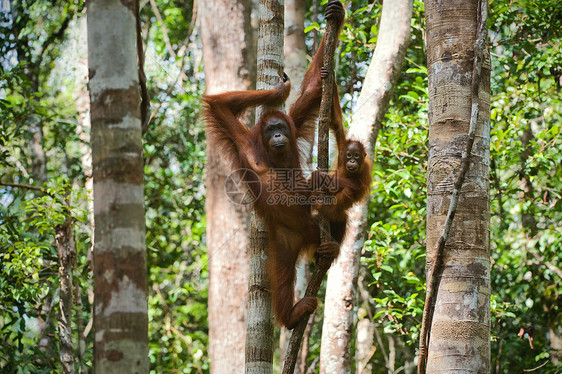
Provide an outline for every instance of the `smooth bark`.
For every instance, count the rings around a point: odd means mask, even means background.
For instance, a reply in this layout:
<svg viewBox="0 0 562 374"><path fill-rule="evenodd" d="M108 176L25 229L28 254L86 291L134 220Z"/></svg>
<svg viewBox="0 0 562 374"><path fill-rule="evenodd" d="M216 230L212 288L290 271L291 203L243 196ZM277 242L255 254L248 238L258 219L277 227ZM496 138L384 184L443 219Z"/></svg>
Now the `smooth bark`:
<svg viewBox="0 0 562 374"><path fill-rule="evenodd" d="M254 214L252 219L251 242L250 272L248 312L246 347L246 364L245 369L247 374L268 374L273 372L274 327L271 292L266 266L268 245L267 234L263 220ZM257 70L256 89L274 89L283 75L284 57L283 53L284 31L284 8L282 0L260 0L258 7ZM262 111L259 107L256 111L256 122L259 118Z"/></svg>
<svg viewBox="0 0 562 374"><path fill-rule="evenodd" d="M207 223L206 234L208 255L209 279L208 319L209 323L209 352L211 373L218 374L242 373L244 369L244 348L246 336L246 318L248 274L249 220L250 207L246 205L235 205L228 198L225 192L225 181L231 170L229 163L222 158L218 149L207 146L206 207ZM247 0L198 1L207 95L234 90L244 90L252 88L255 69L252 36L250 25L251 2Z"/></svg>
<svg viewBox="0 0 562 374"><path fill-rule="evenodd" d="M59 338L59 354L61 365L61 372L67 374L74 374L74 346L72 340L72 318L73 296L73 269L76 263L76 249L72 229L72 220L69 216L63 224L56 225L55 241L59 260L59 279L60 289L58 326Z"/></svg>
<svg viewBox="0 0 562 374"><path fill-rule="evenodd" d="M148 373L149 366L148 357L147 271L146 266L143 172L139 87L136 41L136 8L133 2L126 3L116 0L90 0L88 4L88 44L89 82L91 109L94 194L95 242L94 253L94 283L95 287L94 310L95 341L94 346L94 373L122 373L127 372Z"/></svg>

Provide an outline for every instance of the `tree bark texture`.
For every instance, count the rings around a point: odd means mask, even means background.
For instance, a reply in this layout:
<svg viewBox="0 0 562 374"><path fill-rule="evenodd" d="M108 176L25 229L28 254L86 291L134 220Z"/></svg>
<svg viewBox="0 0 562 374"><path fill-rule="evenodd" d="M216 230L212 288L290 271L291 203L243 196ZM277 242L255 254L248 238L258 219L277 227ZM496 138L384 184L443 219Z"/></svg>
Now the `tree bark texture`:
<svg viewBox="0 0 562 374"><path fill-rule="evenodd" d="M551 360L553 364L558 365L562 365L562 327L558 322L558 324L550 320L548 324L549 334L549 338L551 349Z"/></svg>
<svg viewBox="0 0 562 374"><path fill-rule="evenodd" d="M225 181L231 170L229 163L222 158L218 149L207 146L206 205L207 222L206 235L208 255L209 281L208 319L209 323L209 355L211 363L211 373L216 374L242 373L244 369L244 350L246 335L246 316L248 276L249 219L250 207L246 205L235 205L228 198L225 192ZM198 2L207 95L229 91L251 89L254 81L255 59L250 22L251 0L216 0Z"/></svg>
<svg viewBox="0 0 562 374"><path fill-rule="evenodd" d="M245 369L247 374L267 374L273 372L274 326L272 307L272 299L266 264L268 247L267 233L262 219L253 213L251 233L251 251L250 262L251 266L249 288L248 316L246 346L246 364ZM284 60L283 50L284 36L284 6L282 0L260 0L258 6L257 72L256 89L272 89L276 87L283 76ZM261 108L256 109L256 123L261 115Z"/></svg>
<svg viewBox="0 0 562 374"><path fill-rule="evenodd" d="M61 372L67 374L74 374L74 346L72 340L72 328L73 284L72 274L76 259L76 249L72 231L72 221L70 217L65 220L64 224L57 225L55 229L56 230L55 239L59 260L59 278L60 288L59 311L58 325L59 339L59 354L61 365Z"/></svg>
<svg viewBox="0 0 562 374"><path fill-rule="evenodd" d="M248 310L245 361L246 359L245 372L249 374L272 373L274 341L274 324L271 294L266 266L267 255L266 251L268 243L267 234L263 221L252 212L250 248L250 270L248 288Z"/></svg>
<svg viewBox="0 0 562 374"><path fill-rule="evenodd" d="M356 354L355 356L356 360L357 374L373 372L373 365L369 363L374 353L376 348L374 340L376 326L374 321L368 316L367 317L360 319L357 324L356 331Z"/></svg>
<svg viewBox="0 0 562 374"><path fill-rule="evenodd" d="M259 0L258 9L258 28L257 51L257 74L256 89L260 90L265 89L271 89L275 88L283 76L284 68L284 0ZM261 114L260 108L256 108L256 123Z"/></svg>
<svg viewBox="0 0 562 374"><path fill-rule="evenodd" d="M285 0L285 13L284 34L285 32L284 47L285 71L290 78L292 86L290 95L286 103L287 107L293 103L299 94L302 81L307 69L307 51L305 41L304 27L305 9L305 2L298 0Z"/></svg>
<svg viewBox="0 0 562 374"><path fill-rule="evenodd" d="M303 78L307 69L307 51L305 41L304 25L305 11L305 3L300 0L285 0L284 45L284 54L285 64L284 71L290 77L292 86L290 94L285 104L287 108L291 106L298 96ZM306 271L305 267L308 267L308 261L302 260L297 265L295 289L295 300L300 300L304 295L307 284ZM299 150L301 150L301 155L302 167L305 172L311 170L312 155L312 149L313 145L304 141L299 141ZM280 335L280 361L283 362L285 357L286 347L290 338L290 331L285 328L281 328ZM303 372L298 365L295 373Z"/></svg>
<svg viewBox="0 0 562 374"><path fill-rule="evenodd" d="M135 21L136 12L134 3L115 0L92 0L87 3L89 79L91 110L94 193L95 238L94 259L94 284L95 288L94 313L95 340L94 347L94 373L148 373L149 368L148 355L147 275L146 262L143 174L139 89Z"/></svg>
<svg viewBox="0 0 562 374"><path fill-rule="evenodd" d="M301 0L285 0L285 34L284 45L285 73L291 78L291 92L286 102L286 107L289 108L299 95L303 78L308 68L307 54L307 50L305 42L304 24L305 12L305 3ZM312 172L312 156L314 144L301 139L299 141L299 149L301 153L302 168L306 175ZM306 288L306 283L302 289L301 296L303 295Z"/></svg>
<svg viewBox="0 0 562 374"><path fill-rule="evenodd" d="M412 0L392 0L384 3L378 40L357 104L354 110L349 136L364 143L368 154L372 155L380 127L383 120L404 60L410 39L410 25L412 13ZM347 230L338 259L332 264L326 289L325 310L321 348L320 373L349 373L351 369L350 344L351 343L354 308L356 300L356 288L361 251L367 230L367 200L348 209L349 220Z"/></svg>
<svg viewBox="0 0 562 374"><path fill-rule="evenodd" d="M435 303L430 331L426 372L431 373L453 372L474 373L488 373L490 368L490 254L489 249L490 229L489 184L490 110L490 66L489 55L484 47L484 61L481 71L477 95L478 114L474 142L468 161L468 167L450 230L446 238L442 259L442 272L438 273ZM445 2L433 0L426 0L428 85L429 91L429 153L427 187L427 246L426 269L429 275L434 265L433 261L452 199L455 181L461 168L461 159L467 145L471 114L475 105L471 105L473 68L475 64L475 47L480 9L478 0Z"/></svg>
<svg viewBox="0 0 562 374"><path fill-rule="evenodd" d="M85 16L76 20L72 33L75 38L70 48L74 48L77 58L75 63L76 73L76 83L73 96L78 114L78 121L76 129L76 134L81 141L79 146L81 157L82 170L85 177L85 190L88 197L87 204L88 216L90 224L90 230L92 241L91 245L88 249L87 259L90 272L93 268L94 215L93 196L92 161L92 154L90 144L91 125L90 124L90 104L87 85L88 81L87 36L87 20ZM80 298L80 284L74 284L74 291L76 307L76 330L78 337L78 341L76 345L76 351L77 361L81 363L78 370L78 374L84 374L88 373L88 369L83 359L86 351L86 323L82 317L85 309Z"/></svg>

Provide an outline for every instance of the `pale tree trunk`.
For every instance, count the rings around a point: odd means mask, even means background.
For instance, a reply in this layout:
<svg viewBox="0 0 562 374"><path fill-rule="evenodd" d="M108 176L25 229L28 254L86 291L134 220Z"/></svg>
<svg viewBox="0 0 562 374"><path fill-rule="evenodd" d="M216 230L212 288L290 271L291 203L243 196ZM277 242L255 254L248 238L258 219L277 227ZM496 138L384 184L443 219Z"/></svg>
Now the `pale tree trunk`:
<svg viewBox="0 0 562 374"><path fill-rule="evenodd" d="M358 321L356 329L356 360L357 374L366 373L373 373L373 365L368 363L375 352L376 347L374 343L375 330L376 326L373 320L372 320L367 316Z"/></svg>
<svg viewBox="0 0 562 374"><path fill-rule="evenodd" d="M78 114L78 122L76 130L78 138L82 141L79 147L83 172L85 177L85 189L88 197L87 206L92 240L91 247L88 249L87 260L89 267L89 271L93 271L93 247L95 240L93 235L94 227L93 189L92 166L92 154L90 145L90 105L87 87L88 77L87 42L86 17L77 19L74 32L77 34L75 47L78 58L76 62L76 85L73 96ZM77 348L77 358L79 362L83 361L86 348L86 339L84 322L82 317L84 305L83 305L80 297L81 291L79 288L80 284L75 284L75 301L77 306L76 327L78 337ZM86 365L82 364L79 368L79 373L84 374L88 372Z"/></svg>
<svg viewBox="0 0 562 374"><path fill-rule="evenodd" d="M549 320L548 324L549 334L549 338L551 349L551 360L553 364L558 365L562 365L562 326L560 326L560 322L554 322Z"/></svg>
<svg viewBox="0 0 562 374"><path fill-rule="evenodd" d="M284 44L285 72L290 77L292 86L290 95L285 105L288 107L295 101L299 94L302 81L307 69L307 52L305 42L304 24L305 12L305 3L300 0L286 0L285 5ZM299 300L303 297L306 290L307 282L306 274L307 274L308 261L304 259L297 264L295 291L295 300ZM303 170L311 170L312 150L313 144L303 141L298 145L301 152L302 165ZM282 327L280 333L280 362L284 362L286 347L290 337L290 331ZM302 364L296 367L295 374L303 373ZM306 351L306 336L300 349Z"/></svg>
<svg viewBox="0 0 562 374"><path fill-rule="evenodd" d="M265 374L273 372L274 326L271 293L266 264L268 247L266 231L263 220L253 213L252 228L250 268L251 277L248 287L249 292L247 334L246 343L246 361L245 372L254 374L261 373ZM284 9L282 0L260 0L258 7L258 17L259 23L257 45L257 89L272 89L277 86L283 74ZM256 112L256 122L260 119L261 107Z"/></svg>
<svg viewBox="0 0 562 374"><path fill-rule="evenodd" d="M412 0L395 0L384 2L378 41L364 81L363 88L354 111L349 136L363 142L366 146L368 154L372 156L380 127L385 115L393 90L401 69L410 39L410 25L412 13ZM367 229L367 218L368 200L350 208L347 232L338 258L331 267L326 288L325 311L321 346L320 365L320 373L351 373L350 343L352 338L353 306L356 301L356 289L361 251Z"/></svg>
<svg viewBox="0 0 562 374"><path fill-rule="evenodd" d="M252 211L251 216L250 264L248 288L247 321L247 329L245 345L245 374L271 374L273 369L274 329L274 323L272 311L272 302L266 265L267 256L265 252L268 239L266 229L262 220Z"/></svg>
<svg viewBox="0 0 562 374"><path fill-rule="evenodd" d="M61 372L67 374L74 374L74 347L72 341L72 332L73 280L73 268L76 263L76 249L72 229L72 220L69 216L63 224L57 225L55 229L56 232L55 239L59 260L59 279L60 287L59 310L58 326L59 338L59 354L61 365ZM68 200L66 206L69 207Z"/></svg>
<svg viewBox="0 0 562 374"><path fill-rule="evenodd" d="M135 25L136 13L136 2L125 3L118 0L89 0L87 8L89 79L91 109L95 231L94 266L94 327L95 331L94 358L95 373L149 373L148 348L147 281L144 206L143 169L139 88Z"/></svg>
<svg viewBox="0 0 562 374"><path fill-rule="evenodd" d="M355 356L356 364L356 374L373 373L373 366L370 360L377 350L380 350L386 363L388 360L384 345L380 343L378 347L374 340L376 336L380 342L380 337L377 330L377 325L373 318L373 312L371 307L372 301L372 297L365 285L365 276L368 270L364 268L360 268L359 273L357 287L357 294L359 298L358 304L362 306L357 310L356 337L356 352Z"/></svg>
<svg viewBox="0 0 562 374"><path fill-rule="evenodd" d="M427 250L426 265L429 295L431 278L436 279L433 318L430 327L426 373L488 373L490 369L490 252L489 163L490 129L490 63L487 51L485 16L481 16L481 5L478 0L445 2L434 0L427 0L425 4L427 29L427 51L429 106L429 153L427 187ZM435 277L429 276L434 265L440 261L434 257L440 241L444 243L441 266ZM477 30L483 17L482 45L476 49ZM457 191L456 186L463 169L467 170L461 187ZM472 112L479 115L473 119L474 138L469 135ZM451 204L453 215L452 225L445 223ZM481 72L477 70L476 56L482 61ZM458 204L454 210L455 196L459 196ZM446 234L447 226L451 230Z"/></svg>
<svg viewBox="0 0 562 374"><path fill-rule="evenodd" d="M289 107L295 100L299 94L302 81L307 69L307 51L305 41L304 27L305 11L305 2L298 0L286 0L285 9L285 18L284 31L285 35L284 44L285 71L290 78L292 86L290 95L285 105Z"/></svg>
<svg viewBox="0 0 562 374"><path fill-rule="evenodd" d="M249 218L250 207L246 205L236 205L229 200L225 192L225 182L231 168L216 148L207 147L206 206L206 241L208 253L209 283L208 315L209 327L209 355L211 363L211 373L216 374L242 373L244 369L244 347L246 335L246 315L248 274ZM251 0L205 0L198 2L203 52L206 93L213 94L235 90L246 90L252 87L255 61L250 23Z"/></svg>
<svg viewBox="0 0 562 374"><path fill-rule="evenodd" d="M88 252L87 259L90 272L93 268L92 264L93 248L95 239L93 235L94 229L94 202L93 197L92 162L92 150L90 147L90 100L88 96L88 56L87 41L86 18L82 17L77 19L71 30L74 39L70 44L69 48L73 48L77 58L74 65L75 71L76 86L74 90L73 97L78 115L78 122L76 128L76 133L81 142L79 146L85 182L84 185L88 199L87 203L92 242ZM77 360L82 363L86 349L85 325L82 316L84 307L80 296L82 293L79 283L74 285L74 294L76 306L76 332L78 336L78 341L76 347ZM79 368L79 373L84 374L88 372L87 365L83 364Z"/></svg>

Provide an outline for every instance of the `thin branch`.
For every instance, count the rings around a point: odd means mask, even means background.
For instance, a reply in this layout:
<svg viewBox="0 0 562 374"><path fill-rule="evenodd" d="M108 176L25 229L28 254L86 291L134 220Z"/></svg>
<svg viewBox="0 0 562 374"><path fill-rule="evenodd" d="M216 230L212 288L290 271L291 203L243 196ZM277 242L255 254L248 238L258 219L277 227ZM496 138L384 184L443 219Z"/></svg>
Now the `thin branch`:
<svg viewBox="0 0 562 374"><path fill-rule="evenodd" d="M523 372L530 372L535 371L541 368L546 365L549 361L550 360L546 360L545 362L537 367L530 369L523 369Z"/></svg>
<svg viewBox="0 0 562 374"><path fill-rule="evenodd" d="M176 85L181 83L184 79L187 79L184 69L188 53L184 52L180 63L179 72L174 82L169 85L165 92L166 96L169 96ZM198 2L194 2L192 12L192 16L187 35L178 51L186 49L189 44L192 35L197 21L197 16L198 10L197 6ZM165 101L159 101L150 113L146 122L143 122L143 135L147 131L152 121ZM160 17L159 19L162 24L161 26L165 35L167 35L164 24ZM170 45L170 53L174 58L177 58ZM158 12L157 7L153 11ZM152 5L153 1L154 0L150 0Z"/></svg>
<svg viewBox="0 0 562 374"><path fill-rule="evenodd" d="M169 38L166 26L158 8L154 0L150 0L150 3L154 13L160 26L162 30L163 37L166 47L174 60L176 58L176 54L173 49Z"/></svg>
<svg viewBox="0 0 562 374"><path fill-rule="evenodd" d="M17 188L26 189L35 191L39 191L44 194L47 195L61 204L63 210L69 214L70 218L72 218L70 208L65 204L65 200L49 192L48 192L46 188L32 185L15 183L8 183L0 182L0 186L3 186Z"/></svg>
<svg viewBox="0 0 562 374"><path fill-rule="evenodd" d="M196 1L193 3L192 12L192 17L187 34L187 38L189 41L189 39L192 34L195 27L196 23L198 19L197 15L198 13L198 1Z"/></svg>
<svg viewBox="0 0 562 374"><path fill-rule="evenodd" d="M48 36L48 37L43 44L37 60L34 63L38 68L42 61L43 60L44 54L51 44L58 39L62 39L67 28L71 20L74 16L74 14L67 14L62 23L59 29L54 33Z"/></svg>
<svg viewBox="0 0 562 374"><path fill-rule="evenodd" d="M10 187L27 189L39 191L43 191L43 188L37 186L24 184L12 183L6 183L0 182L0 186L5 186Z"/></svg>
<svg viewBox="0 0 562 374"><path fill-rule="evenodd" d="M306 371L306 374L312 374L316 373L316 366L318 363L320 358L318 355L312 362Z"/></svg>
<svg viewBox="0 0 562 374"><path fill-rule="evenodd" d="M137 46L138 68L138 72L139 84L141 92L141 102L140 109L142 134L146 131L150 109L150 100L147 88L147 80L144 69L144 64L145 60L141 28L140 6L138 0L134 2L136 9L136 30Z"/></svg>
<svg viewBox="0 0 562 374"><path fill-rule="evenodd" d="M479 109L478 104L478 96L483 55L486 38L487 0L479 0L478 27L474 49L475 57L473 65L471 92L471 99L472 103L468 137L465 149L462 154L460 171L455 182L446 219L443 228L442 233L438 241L436 251L433 260L433 264L427 285L425 302L422 321L422 325L420 333L418 372L420 374L425 373L430 335L430 329L432 321L434 309L433 305L435 301L436 293L439 287L440 277L442 270L444 249L459 201L460 193L469 165L469 161L476 133L476 127Z"/></svg>
<svg viewBox="0 0 562 374"><path fill-rule="evenodd" d="M366 308L368 317L370 320L374 320L373 313L370 306L370 300L366 297L367 290L365 290L362 282L358 282L358 286L360 289L360 294ZM385 367L389 367L389 358L377 328L377 325L375 325L374 334L376 338L382 354L385 363ZM365 367L368 365L368 361L365 361ZM376 350L376 345L374 347Z"/></svg>
<svg viewBox="0 0 562 374"><path fill-rule="evenodd" d="M317 311L316 309L310 316L305 330L304 335L301 352L300 363L300 373L306 373L306 360L308 352L311 333L312 333L312 328Z"/></svg>
<svg viewBox="0 0 562 374"><path fill-rule="evenodd" d="M506 229L508 224L506 220L504 219L503 200L500 180L499 177L499 171L496 164L494 157L491 157L491 166L493 178L494 185L497 191L498 205L498 212L500 219L500 229Z"/></svg>
<svg viewBox="0 0 562 374"><path fill-rule="evenodd" d="M179 72L176 78L168 87L165 92L165 96L169 96L180 80L186 74L182 71L186 63L187 51L183 56L180 63ZM151 112L146 124L143 128L143 134L147 131L150 124L158 112L159 109L161 108L165 101L161 99L156 105ZM190 34L184 41L185 42L181 45L186 47L189 42Z"/></svg>

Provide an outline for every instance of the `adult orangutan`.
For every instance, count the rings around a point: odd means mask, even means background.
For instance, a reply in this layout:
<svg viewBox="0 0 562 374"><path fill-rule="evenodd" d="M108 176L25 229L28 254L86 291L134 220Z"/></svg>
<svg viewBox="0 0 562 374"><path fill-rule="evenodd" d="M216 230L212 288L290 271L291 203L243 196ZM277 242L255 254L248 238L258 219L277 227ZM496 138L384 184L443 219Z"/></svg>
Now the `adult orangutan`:
<svg viewBox="0 0 562 374"><path fill-rule="evenodd" d="M308 248L316 248L316 255L332 259L339 253L339 245L336 241L319 245L319 229L311 214L308 199L310 195L308 184L302 173L297 143L300 137L312 142L321 99L321 73L324 45L323 39L303 80L300 95L290 109L288 115L272 107L282 104L287 99L290 89L290 80L285 74L276 89L257 91L239 91L204 96L207 133L212 146L220 147L232 163L234 169L251 169L254 173L245 172L241 176L258 199L253 203L257 214L263 218L269 234L268 267L273 299L274 310L277 320L291 330L305 314L313 312L317 305L317 297L304 297L293 306L294 294L295 266L300 254ZM239 117L247 108L264 105L264 112L256 125L251 130L239 121ZM341 29L345 13L340 1L329 1L326 11L326 19L335 18Z"/></svg>

